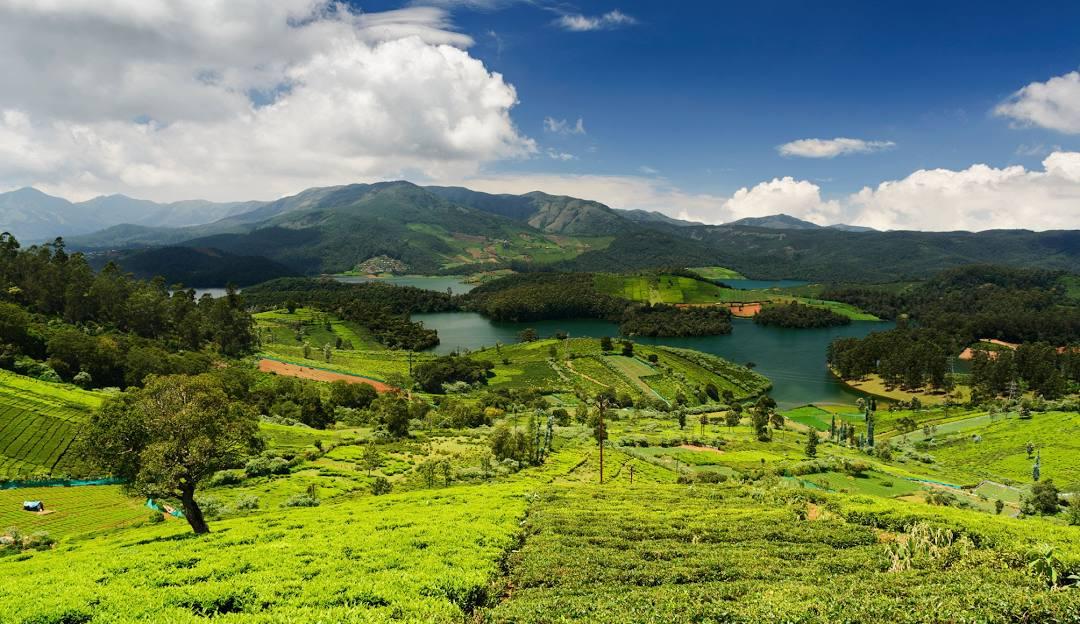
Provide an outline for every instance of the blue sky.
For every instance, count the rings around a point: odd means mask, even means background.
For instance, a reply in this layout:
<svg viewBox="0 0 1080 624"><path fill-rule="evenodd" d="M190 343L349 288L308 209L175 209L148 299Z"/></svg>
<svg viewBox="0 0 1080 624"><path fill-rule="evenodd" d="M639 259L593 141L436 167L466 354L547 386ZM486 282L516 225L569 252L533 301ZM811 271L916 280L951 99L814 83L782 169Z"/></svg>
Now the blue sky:
<svg viewBox="0 0 1080 624"><path fill-rule="evenodd" d="M711 223L782 212L823 223L847 222L883 229L1080 229L1080 3L948 2L565 2L561 0L349 0L232 0L221 4L197 0L34 3L0 0L0 191L28 185L75 200L116 192L151 199L269 200L316 186L406 178L420 183L457 184L492 192L549 191Z"/></svg>
<svg viewBox="0 0 1080 624"><path fill-rule="evenodd" d="M498 163L493 170L636 174L647 166L688 190L722 194L778 176L819 181L825 196L838 196L925 168L963 169L974 163L1036 167L1053 148L1080 149L1080 137L1037 128L1012 128L1009 120L992 114L994 107L1027 84L1063 74L1080 67L1080 3L981 3L771 2L591 2L578 4L495 3L495 8L471 10L466 2L453 7L454 24L477 41L471 52L514 84L521 102L513 111L514 122L543 145L578 158L567 162L535 160ZM808 138L848 137L895 142L895 147L878 153L822 159L783 157L775 149L784 142ZM589 32L570 32L556 26L557 10L596 17L617 9L637 22ZM562 136L544 132L543 119L548 116L573 122L580 117L588 134ZM396 3L364 4L366 8L392 8Z"/></svg>

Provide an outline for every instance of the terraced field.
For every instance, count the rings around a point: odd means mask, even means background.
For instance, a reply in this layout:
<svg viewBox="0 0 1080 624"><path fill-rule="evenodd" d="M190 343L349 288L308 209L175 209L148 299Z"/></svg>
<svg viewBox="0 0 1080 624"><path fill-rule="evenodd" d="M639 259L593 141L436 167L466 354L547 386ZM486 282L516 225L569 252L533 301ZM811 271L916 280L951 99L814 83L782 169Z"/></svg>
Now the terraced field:
<svg viewBox="0 0 1080 624"><path fill-rule="evenodd" d="M129 526L147 519L151 511L144 507L145 499L126 496L117 485L58 487L43 487L0 490L0 530L15 528L24 533L46 531L54 539ZM39 500L45 504L46 511L42 513L27 512L22 510L22 501Z"/></svg>
<svg viewBox="0 0 1080 624"><path fill-rule="evenodd" d="M856 321L877 321L881 319L848 304L802 296L796 296L786 289L775 288L750 290L724 288L713 283L678 275L649 273L639 274L596 274L594 278L597 289L601 293L638 302L656 304L709 305L774 302L779 303L798 302L809 306L825 308Z"/></svg>
<svg viewBox="0 0 1080 624"><path fill-rule="evenodd" d="M86 468L68 452L90 412L101 404L102 394L84 391L70 386L39 381L0 370L0 480L55 475L79 476Z"/></svg>
<svg viewBox="0 0 1080 624"><path fill-rule="evenodd" d="M958 512L817 494L810 490L742 487L690 488L636 484L632 487L556 486L543 490L530 508L525 527L525 545L511 554L507 599L485 614L484 622L570 622L962 622L1066 621L1080 609L1080 594L1037 586L1024 565L1004 566L1000 563L1031 547L1037 539L1055 540L1074 557L1080 554L1080 543L1064 528L1034 520L1039 537L1025 536L1025 529L1000 518L969 519L968 531L984 545L970 547L951 538L935 558L913 560L909 569L895 569L888 554L889 542L905 536L914 521L955 527Z"/></svg>

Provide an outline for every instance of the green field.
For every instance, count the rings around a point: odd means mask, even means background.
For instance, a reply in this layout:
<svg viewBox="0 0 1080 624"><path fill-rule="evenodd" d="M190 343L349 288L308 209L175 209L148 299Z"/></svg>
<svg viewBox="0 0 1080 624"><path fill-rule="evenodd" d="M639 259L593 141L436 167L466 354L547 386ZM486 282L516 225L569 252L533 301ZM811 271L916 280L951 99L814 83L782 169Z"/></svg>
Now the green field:
<svg viewBox="0 0 1080 624"><path fill-rule="evenodd" d="M446 250L441 253L445 256L444 269L487 263L521 261L548 263L572 259L585 252L606 249L615 239L610 236L572 236L549 234L540 234L515 227L507 227L502 236L475 236L456 233L434 224L413 223L407 226L411 231L437 239Z"/></svg>
<svg viewBox="0 0 1080 624"><path fill-rule="evenodd" d="M707 267L692 267L688 269L694 272L706 279L716 281L746 279L743 275L736 271L725 267L715 266Z"/></svg>
<svg viewBox="0 0 1080 624"><path fill-rule="evenodd" d="M86 469L79 460L68 452L90 412L101 404L103 394L84 391L73 386L40 381L5 371L0 371L0 479L39 478L55 475L79 476L85 474Z"/></svg>
<svg viewBox="0 0 1080 624"><path fill-rule="evenodd" d="M0 531L15 528L25 533L44 531L54 538L58 538L119 528L145 521L151 512L144 507L145 499L126 496L117 485L58 487L41 487L0 490ZM39 500L45 504L46 512L42 514L22 511L22 501Z"/></svg>
<svg viewBox="0 0 1080 624"><path fill-rule="evenodd" d="M1076 591L1053 592L1038 588L1024 570L1000 565L1038 539L1059 541L1076 553L1078 539L1067 530L1034 520L1040 534L1036 539L1008 520L987 517L971 527L972 534L997 537L995 548L955 546L945 567L934 560L915 561L911 570L892 572L886 547L894 531L915 521L951 526L958 518L926 508L898 513L894 505L820 494L811 490L734 487L715 489L636 485L632 487L553 487L541 493L528 512L525 545L510 556L509 597L488 613L484 621L515 623L542 622L950 622L1066 621L1080 606Z"/></svg>
<svg viewBox="0 0 1080 624"><path fill-rule="evenodd" d="M755 302L775 302L779 303L796 302L815 307L825 308L856 321L879 321L877 317L848 304L810 297L790 295L786 289L777 288L748 290L725 288L709 282L678 275L658 273L620 274L599 273L594 276L596 288L600 293L638 302L656 304L721 304Z"/></svg>
<svg viewBox="0 0 1080 624"><path fill-rule="evenodd" d="M260 312L253 315L256 325L256 331L262 344L267 348L293 347L301 349L305 341L310 344L313 350L320 350L326 344L335 345L339 339L352 344L354 349L379 350L384 349L370 334L366 329L358 325L318 311L310 308L298 308L292 313L282 310Z"/></svg>

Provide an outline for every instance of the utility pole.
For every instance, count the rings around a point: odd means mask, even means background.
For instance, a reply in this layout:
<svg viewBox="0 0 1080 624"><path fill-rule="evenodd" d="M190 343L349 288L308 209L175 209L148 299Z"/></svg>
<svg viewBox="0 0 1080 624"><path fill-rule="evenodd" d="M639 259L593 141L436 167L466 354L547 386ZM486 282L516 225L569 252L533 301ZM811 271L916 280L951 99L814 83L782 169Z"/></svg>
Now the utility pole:
<svg viewBox="0 0 1080 624"><path fill-rule="evenodd" d="M604 417L607 406L607 398L602 394L597 397L598 419L598 430L597 435L599 443L599 476L600 484L603 484L604 449L604 445L606 437L606 431L604 421Z"/></svg>
<svg viewBox="0 0 1080 624"><path fill-rule="evenodd" d="M631 464L629 470L630 480L630 484L632 485L633 484L634 472L634 466L635 465Z"/></svg>

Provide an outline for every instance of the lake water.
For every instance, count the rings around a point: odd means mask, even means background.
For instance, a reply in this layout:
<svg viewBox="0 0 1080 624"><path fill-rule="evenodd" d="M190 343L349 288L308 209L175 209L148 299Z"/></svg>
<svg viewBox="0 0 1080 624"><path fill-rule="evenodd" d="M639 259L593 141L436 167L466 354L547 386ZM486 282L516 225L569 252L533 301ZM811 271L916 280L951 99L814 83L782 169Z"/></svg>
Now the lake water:
<svg viewBox="0 0 1080 624"><path fill-rule="evenodd" d="M855 322L847 326L816 329L789 329L760 326L747 319L733 319L734 329L730 335L680 338L636 338L637 342L645 344L662 344L708 352L740 364L754 362L755 370L771 379L774 387L770 394L782 409L810 403L833 404L853 404L860 394L844 386L829 373L825 365L826 347L833 338L853 336L861 337L871 332L891 329L895 324L886 322ZM464 348L475 349L500 342L507 344L517 342L518 333L527 327L535 328L543 338L565 330L573 337L618 336L617 324L596 320L541 321L530 323L503 323L491 321L475 313L453 312L448 313L416 314L411 317L438 331L442 343L433 351L444 354Z"/></svg>
<svg viewBox="0 0 1080 624"><path fill-rule="evenodd" d="M461 294L466 293L473 289L475 285L462 282L459 277L447 276L396 276L375 278L363 276L333 276L336 280L346 283L384 282L400 286L411 286L423 289L446 292L449 287L452 294Z"/></svg>
<svg viewBox="0 0 1080 624"><path fill-rule="evenodd" d="M810 282L799 280L762 280L740 279L733 279L731 280L721 280L721 282L736 289L746 290L774 288L782 288L808 285Z"/></svg>

